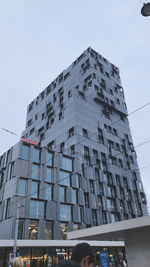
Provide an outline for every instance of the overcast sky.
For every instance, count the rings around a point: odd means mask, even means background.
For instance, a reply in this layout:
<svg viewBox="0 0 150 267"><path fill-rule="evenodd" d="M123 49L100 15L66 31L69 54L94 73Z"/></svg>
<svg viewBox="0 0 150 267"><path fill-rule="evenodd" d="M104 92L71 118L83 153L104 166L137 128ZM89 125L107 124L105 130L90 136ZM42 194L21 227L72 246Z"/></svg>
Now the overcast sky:
<svg viewBox="0 0 150 267"><path fill-rule="evenodd" d="M22 131L25 127L26 111L27 105L55 78L66 68L86 49L90 46L117 66L119 67L127 105L129 113L150 102L150 75L149 71L150 67L150 17L145 18L141 16L140 12L142 5L142 1L138 0L114 0L74 0L15 0L11 1L5 0L0 2L0 88L1 92L0 99L0 127L15 132L18 136L11 135L0 129L0 155L7 150L18 141ZM135 146L144 142L150 139L150 105L147 106L129 117L132 135ZM141 175L144 185L148 200L150 201L150 143L136 148Z"/></svg>

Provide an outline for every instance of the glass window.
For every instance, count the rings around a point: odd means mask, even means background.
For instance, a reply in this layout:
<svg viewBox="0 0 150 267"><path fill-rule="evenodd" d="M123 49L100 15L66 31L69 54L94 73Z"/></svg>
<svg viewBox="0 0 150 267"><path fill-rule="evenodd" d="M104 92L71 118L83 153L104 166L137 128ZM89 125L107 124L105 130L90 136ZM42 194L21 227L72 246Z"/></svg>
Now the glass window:
<svg viewBox="0 0 150 267"><path fill-rule="evenodd" d="M39 165L33 163L32 166L32 175L31 175L33 179L39 179Z"/></svg>
<svg viewBox="0 0 150 267"><path fill-rule="evenodd" d="M76 190L72 190L72 203L77 204L77 191Z"/></svg>
<svg viewBox="0 0 150 267"><path fill-rule="evenodd" d="M52 200L52 186L48 184L47 183L45 190L45 198L48 200Z"/></svg>
<svg viewBox="0 0 150 267"><path fill-rule="evenodd" d="M31 197L36 198L40 197L39 196L39 183L34 181L32 181L31 188Z"/></svg>
<svg viewBox="0 0 150 267"><path fill-rule="evenodd" d="M76 231L76 230L80 230L80 225L78 224L74 224L73 226L73 230Z"/></svg>
<svg viewBox="0 0 150 267"><path fill-rule="evenodd" d="M49 166L52 166L53 161L53 157L51 152L47 152L46 164Z"/></svg>
<svg viewBox="0 0 150 267"><path fill-rule="evenodd" d="M46 170L46 181L48 182L52 182L53 178L52 180L52 168L47 167Z"/></svg>
<svg viewBox="0 0 150 267"><path fill-rule="evenodd" d="M10 199L11 198L7 199L6 212L6 217L7 219L10 215Z"/></svg>
<svg viewBox="0 0 150 267"><path fill-rule="evenodd" d="M60 202L65 202L66 200L66 189L63 187L59 187L59 198Z"/></svg>
<svg viewBox="0 0 150 267"><path fill-rule="evenodd" d="M23 179L19 179L18 183L18 187L17 194L21 196L26 196L27 182L27 180Z"/></svg>
<svg viewBox="0 0 150 267"><path fill-rule="evenodd" d="M24 221L23 220L19 220L18 227L18 237L16 238L20 239L23 239L23 229Z"/></svg>
<svg viewBox="0 0 150 267"><path fill-rule="evenodd" d="M27 145L23 144L21 147L21 159L28 160L29 158L29 151L30 147Z"/></svg>
<svg viewBox="0 0 150 267"><path fill-rule="evenodd" d="M62 240L66 240L67 239L68 225L66 224L60 224L61 238Z"/></svg>
<svg viewBox="0 0 150 267"><path fill-rule="evenodd" d="M45 239L48 240L52 240L53 238L53 223L51 222L46 222L45 233Z"/></svg>
<svg viewBox="0 0 150 267"><path fill-rule="evenodd" d="M63 171L60 171L60 176L59 183L62 185L70 186L70 179L71 175L68 173Z"/></svg>
<svg viewBox="0 0 150 267"><path fill-rule="evenodd" d="M33 162L40 163L41 155L41 151L39 149L35 148L34 147L33 154Z"/></svg>
<svg viewBox="0 0 150 267"><path fill-rule="evenodd" d="M38 218L36 219L44 218L45 216L45 202L41 201L31 200L30 203L30 212L29 216L33 218Z"/></svg>
<svg viewBox="0 0 150 267"><path fill-rule="evenodd" d="M72 167L73 163L72 159L64 157L62 157L62 169L72 172Z"/></svg>
<svg viewBox="0 0 150 267"><path fill-rule="evenodd" d="M63 221L71 221L71 206L67 205L60 204L60 220Z"/></svg>
<svg viewBox="0 0 150 267"><path fill-rule="evenodd" d="M34 222L30 222L29 227L29 239L32 240L37 240L38 238L38 222L36 221Z"/></svg>

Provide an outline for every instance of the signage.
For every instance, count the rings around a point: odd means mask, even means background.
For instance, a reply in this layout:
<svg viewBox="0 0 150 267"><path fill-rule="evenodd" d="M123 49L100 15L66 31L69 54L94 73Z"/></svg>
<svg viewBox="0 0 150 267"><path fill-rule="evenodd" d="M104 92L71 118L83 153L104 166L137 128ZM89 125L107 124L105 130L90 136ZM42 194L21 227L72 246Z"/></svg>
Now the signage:
<svg viewBox="0 0 150 267"><path fill-rule="evenodd" d="M27 138L25 138L20 139L24 142L25 142L29 144L33 144L32 145L38 146L38 142L31 140L25 139Z"/></svg>
<svg viewBox="0 0 150 267"><path fill-rule="evenodd" d="M100 255L101 263L101 267L110 267L109 261L109 257L107 252L101 252Z"/></svg>

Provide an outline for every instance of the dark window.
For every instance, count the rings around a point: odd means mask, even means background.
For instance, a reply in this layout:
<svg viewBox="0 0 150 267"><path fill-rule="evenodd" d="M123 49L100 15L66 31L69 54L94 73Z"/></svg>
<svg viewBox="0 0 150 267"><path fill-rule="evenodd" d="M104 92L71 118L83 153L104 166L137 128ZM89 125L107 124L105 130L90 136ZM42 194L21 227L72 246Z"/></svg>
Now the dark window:
<svg viewBox="0 0 150 267"><path fill-rule="evenodd" d="M86 129L82 129L83 136L88 138L88 133Z"/></svg>
<svg viewBox="0 0 150 267"><path fill-rule="evenodd" d="M85 207L89 208L89 197L88 193L84 193L85 203Z"/></svg>
<svg viewBox="0 0 150 267"><path fill-rule="evenodd" d="M71 155L74 155L75 153L75 145L72 145L71 148Z"/></svg>
<svg viewBox="0 0 150 267"><path fill-rule="evenodd" d="M45 240L52 240L53 238L53 223L51 222L46 222L45 233Z"/></svg>
<svg viewBox="0 0 150 267"><path fill-rule="evenodd" d="M8 218L10 215L10 198L7 199L6 210L6 216L4 217Z"/></svg>
<svg viewBox="0 0 150 267"><path fill-rule="evenodd" d="M73 126L70 130L69 128L69 138L73 136L74 134L74 127Z"/></svg>
<svg viewBox="0 0 150 267"><path fill-rule="evenodd" d="M45 190L45 199L50 200L54 199L53 198L53 189L52 185L48 184L47 183Z"/></svg>

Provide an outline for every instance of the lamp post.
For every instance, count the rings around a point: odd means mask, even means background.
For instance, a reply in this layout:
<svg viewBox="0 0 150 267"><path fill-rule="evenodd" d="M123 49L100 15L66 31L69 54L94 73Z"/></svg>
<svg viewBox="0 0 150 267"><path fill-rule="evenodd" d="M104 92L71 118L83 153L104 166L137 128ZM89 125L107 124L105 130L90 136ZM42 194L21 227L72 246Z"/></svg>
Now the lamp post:
<svg viewBox="0 0 150 267"><path fill-rule="evenodd" d="M14 243L13 252L15 257L16 257L17 243L18 232L19 218L19 214L21 206L20 203L18 203L17 210L16 222L15 227L15 234Z"/></svg>
<svg viewBox="0 0 150 267"><path fill-rule="evenodd" d="M150 16L150 2L148 3L144 3L142 9L141 10L141 14L146 17L149 16Z"/></svg>

